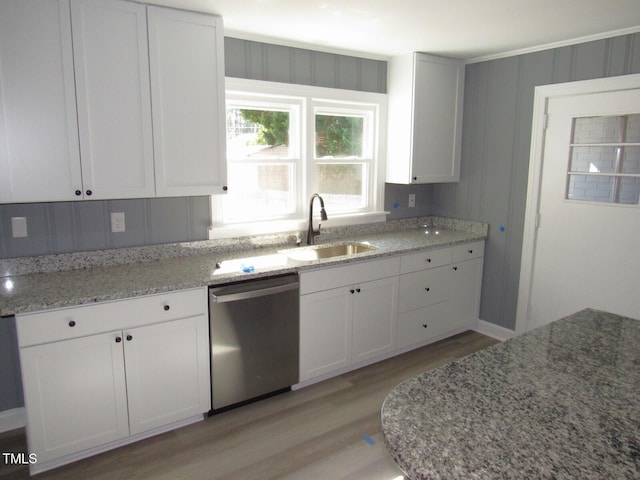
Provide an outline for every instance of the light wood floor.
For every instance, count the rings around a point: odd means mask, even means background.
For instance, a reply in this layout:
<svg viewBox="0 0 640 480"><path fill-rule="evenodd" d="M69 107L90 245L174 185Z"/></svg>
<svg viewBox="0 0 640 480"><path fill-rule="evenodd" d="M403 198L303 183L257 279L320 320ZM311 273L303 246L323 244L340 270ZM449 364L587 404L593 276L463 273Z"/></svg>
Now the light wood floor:
<svg viewBox="0 0 640 480"><path fill-rule="evenodd" d="M405 379L496 343L494 339L469 331L408 353L314 385L220 414L204 421L38 475L37 480L64 479L176 479L327 480L352 479L385 480L403 479L402 474L385 449L380 426L380 408L389 391ZM0 452L26 452L26 443L23 429L0 434ZM27 468L9 466L0 458L0 480L29 478ZM364 436L370 437L375 443L366 442Z"/></svg>

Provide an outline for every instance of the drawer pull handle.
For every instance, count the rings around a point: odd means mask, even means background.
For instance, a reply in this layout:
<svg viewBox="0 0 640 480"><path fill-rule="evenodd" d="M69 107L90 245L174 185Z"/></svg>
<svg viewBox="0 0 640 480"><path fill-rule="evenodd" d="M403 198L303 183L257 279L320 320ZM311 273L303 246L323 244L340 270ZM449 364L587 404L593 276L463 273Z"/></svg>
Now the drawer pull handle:
<svg viewBox="0 0 640 480"><path fill-rule="evenodd" d="M120 343L122 340L123 339L119 336L118 335L115 339L116 344L117 343Z"/></svg>
<svg viewBox="0 0 640 480"><path fill-rule="evenodd" d="M431 258L427 258L426 261L428 263L432 262L431 261Z"/></svg>
<svg viewBox="0 0 640 480"><path fill-rule="evenodd" d="M422 327L426 329L428 326L428 324L422 324Z"/></svg>
<svg viewBox="0 0 640 480"><path fill-rule="evenodd" d="M471 249L469 250L468 251L469 254L473 254L473 250Z"/></svg>
<svg viewBox="0 0 640 480"><path fill-rule="evenodd" d="M425 287L425 291L429 292L430 291L430 287Z"/></svg>
<svg viewBox="0 0 640 480"><path fill-rule="evenodd" d="M68 323L69 327L74 327L76 326L76 322L74 320L70 320Z"/></svg>
<svg viewBox="0 0 640 480"><path fill-rule="evenodd" d="M126 340L129 341L131 341L133 339L132 334L131 336L130 334L126 336Z"/></svg>
<svg viewBox="0 0 640 480"><path fill-rule="evenodd" d="M355 290L354 289L350 289L350 293L353 294L355 293Z"/></svg>
<svg viewBox="0 0 640 480"><path fill-rule="evenodd" d="M163 307L165 311L169 311L170 309L170 305L164 305L164 307Z"/></svg>
<svg viewBox="0 0 640 480"><path fill-rule="evenodd" d="M458 267L456 266L454 266L453 269L455 271L457 271Z"/></svg>
<svg viewBox="0 0 640 480"><path fill-rule="evenodd" d="M361 292L361 289L360 288L356 288L356 292L359 293Z"/></svg>

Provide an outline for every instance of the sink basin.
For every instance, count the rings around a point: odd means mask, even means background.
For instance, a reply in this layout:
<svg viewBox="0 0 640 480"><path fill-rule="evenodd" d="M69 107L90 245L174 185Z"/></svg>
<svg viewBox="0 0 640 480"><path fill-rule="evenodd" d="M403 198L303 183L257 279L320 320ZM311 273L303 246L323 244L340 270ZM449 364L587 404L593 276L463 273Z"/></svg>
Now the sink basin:
<svg viewBox="0 0 640 480"><path fill-rule="evenodd" d="M371 251L377 249L374 246L363 243L347 243L345 244L333 245L309 247L283 252L291 259L303 261L311 261L349 255L356 255L362 253Z"/></svg>

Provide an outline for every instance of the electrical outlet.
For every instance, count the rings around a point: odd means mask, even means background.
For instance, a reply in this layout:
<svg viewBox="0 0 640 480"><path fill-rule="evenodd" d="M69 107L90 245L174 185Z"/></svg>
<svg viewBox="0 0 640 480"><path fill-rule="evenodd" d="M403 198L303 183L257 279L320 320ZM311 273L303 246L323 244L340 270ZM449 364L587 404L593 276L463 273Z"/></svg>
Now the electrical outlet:
<svg viewBox="0 0 640 480"><path fill-rule="evenodd" d="M125 212L111 212L111 232L117 233L118 232L125 232Z"/></svg>
<svg viewBox="0 0 640 480"><path fill-rule="evenodd" d="M13 238L20 238L28 236L27 223L27 217L11 217L12 235Z"/></svg>
<svg viewBox="0 0 640 480"><path fill-rule="evenodd" d="M416 198L415 194L409 194L408 199L408 207L412 208L415 207L416 203Z"/></svg>

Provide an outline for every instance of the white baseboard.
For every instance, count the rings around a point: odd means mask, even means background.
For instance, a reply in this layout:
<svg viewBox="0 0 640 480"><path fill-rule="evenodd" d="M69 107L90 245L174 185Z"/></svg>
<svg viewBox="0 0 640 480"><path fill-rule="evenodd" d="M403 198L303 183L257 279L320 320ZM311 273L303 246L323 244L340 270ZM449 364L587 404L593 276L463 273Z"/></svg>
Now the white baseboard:
<svg viewBox="0 0 640 480"><path fill-rule="evenodd" d="M0 433L24 427L26 424L26 415L24 407L20 407L0 412Z"/></svg>
<svg viewBox="0 0 640 480"><path fill-rule="evenodd" d="M498 340L503 341L507 340L516 336L515 331L497 325L483 320L479 319L475 327L471 328L476 332L492 337Z"/></svg>

